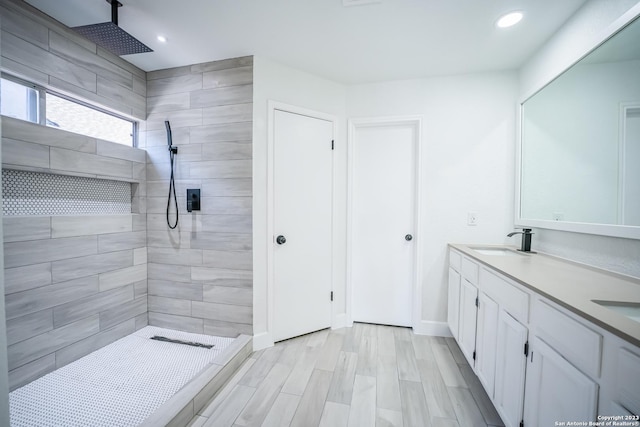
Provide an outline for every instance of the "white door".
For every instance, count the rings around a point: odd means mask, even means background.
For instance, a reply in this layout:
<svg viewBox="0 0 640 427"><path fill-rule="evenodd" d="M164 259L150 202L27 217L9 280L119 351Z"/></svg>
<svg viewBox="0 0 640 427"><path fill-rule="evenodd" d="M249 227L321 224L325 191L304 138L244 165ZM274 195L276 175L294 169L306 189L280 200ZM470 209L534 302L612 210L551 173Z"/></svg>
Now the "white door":
<svg viewBox="0 0 640 427"><path fill-rule="evenodd" d="M535 337L531 349L532 353L527 371L525 398L526 399L524 425L532 427L541 427L552 426L559 421L578 421L583 422L596 421L596 413L598 394L598 384L582 373L554 350L537 337Z"/></svg>
<svg viewBox="0 0 640 427"><path fill-rule="evenodd" d="M474 368L475 362L476 329L477 311L476 300L478 296L478 289L464 278L461 280L460 295L460 308L459 331L459 338L458 343L469 364Z"/></svg>
<svg viewBox="0 0 640 427"><path fill-rule="evenodd" d="M351 261L352 317L354 321L402 326L412 326L412 309L414 280L416 157L418 132L414 123L397 123L389 124L379 123L374 125L356 126L352 137L351 204Z"/></svg>
<svg viewBox="0 0 640 427"><path fill-rule="evenodd" d="M450 267L449 266L448 299L448 313L447 318L448 324L454 339L458 340L458 324L459 316L460 294L460 282L461 278L460 274Z"/></svg>
<svg viewBox="0 0 640 427"><path fill-rule="evenodd" d="M524 396L526 361L527 357L524 352L528 334L527 329L504 310L500 310L498 318L498 330L495 385L495 396L494 401L497 409L506 427L518 427L522 419Z"/></svg>
<svg viewBox="0 0 640 427"><path fill-rule="evenodd" d="M273 331L274 341L278 341L329 327L331 323L332 232L332 155L333 123L322 119L276 110L274 114L274 174L273 217L274 227L273 280L274 296Z"/></svg>
<svg viewBox="0 0 640 427"><path fill-rule="evenodd" d="M494 383L496 367L496 347L498 323L498 304L481 291L478 297L479 303L477 317L476 360L476 369L478 377L483 385L489 397L493 399L494 393Z"/></svg>

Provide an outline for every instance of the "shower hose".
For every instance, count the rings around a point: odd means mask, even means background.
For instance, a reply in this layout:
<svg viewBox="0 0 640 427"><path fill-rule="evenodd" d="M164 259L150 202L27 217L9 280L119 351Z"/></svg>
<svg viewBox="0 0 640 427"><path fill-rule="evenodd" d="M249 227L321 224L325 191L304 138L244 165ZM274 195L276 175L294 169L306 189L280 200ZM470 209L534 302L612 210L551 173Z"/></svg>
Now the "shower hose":
<svg viewBox="0 0 640 427"><path fill-rule="evenodd" d="M168 147L170 158L170 169L171 167L169 186L169 191L167 204L166 215L167 223L170 229L174 229L177 227L179 218L178 205L176 196L176 192L174 176L174 166L175 156L177 153L177 147L173 147L172 142L172 138L170 125L169 121L165 121L165 125L167 133L167 139ZM171 199L173 195L174 206L176 214L175 221L172 226L170 215Z"/></svg>

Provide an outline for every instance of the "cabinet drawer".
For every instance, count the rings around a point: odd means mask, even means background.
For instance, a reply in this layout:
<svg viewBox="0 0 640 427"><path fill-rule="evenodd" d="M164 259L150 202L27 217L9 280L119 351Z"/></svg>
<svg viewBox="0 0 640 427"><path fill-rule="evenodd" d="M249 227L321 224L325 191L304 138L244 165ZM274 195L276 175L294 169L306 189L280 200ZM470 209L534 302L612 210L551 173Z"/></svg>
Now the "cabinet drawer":
<svg viewBox="0 0 640 427"><path fill-rule="evenodd" d="M461 261L462 257L461 254L453 250L449 250L449 265L455 270L459 272L461 271Z"/></svg>
<svg viewBox="0 0 640 427"><path fill-rule="evenodd" d="M493 299L506 311L522 323L528 323L529 309L529 295L515 286L500 277L481 267L479 275L479 288Z"/></svg>
<svg viewBox="0 0 640 427"><path fill-rule="evenodd" d="M463 256L461 266L461 273L464 278L471 283L477 286L478 282L478 271L479 269L478 264Z"/></svg>
<svg viewBox="0 0 640 427"><path fill-rule="evenodd" d="M600 373L602 346L602 335L590 329L542 300L537 300L534 306L531 324L535 326L540 337L576 367L592 377L598 377Z"/></svg>
<svg viewBox="0 0 640 427"><path fill-rule="evenodd" d="M618 353L617 378L616 385L615 400L621 404L625 409L633 414L640 414L640 356L621 348Z"/></svg>

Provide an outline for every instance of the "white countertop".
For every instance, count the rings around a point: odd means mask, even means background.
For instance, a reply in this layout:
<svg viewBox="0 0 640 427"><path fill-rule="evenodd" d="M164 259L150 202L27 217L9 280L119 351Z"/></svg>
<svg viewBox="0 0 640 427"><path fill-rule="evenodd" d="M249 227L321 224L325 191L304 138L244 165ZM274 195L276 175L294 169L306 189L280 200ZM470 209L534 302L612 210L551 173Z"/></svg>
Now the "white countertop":
<svg viewBox="0 0 640 427"><path fill-rule="evenodd" d="M640 304L640 279L623 275L539 253L526 253L518 252L517 256L484 255L471 249L493 247L514 250L514 247L471 244L449 244L450 247L481 263L498 271L504 275L543 296L555 302L591 322L635 345L640 347L640 323L616 312L592 301L608 301Z"/></svg>

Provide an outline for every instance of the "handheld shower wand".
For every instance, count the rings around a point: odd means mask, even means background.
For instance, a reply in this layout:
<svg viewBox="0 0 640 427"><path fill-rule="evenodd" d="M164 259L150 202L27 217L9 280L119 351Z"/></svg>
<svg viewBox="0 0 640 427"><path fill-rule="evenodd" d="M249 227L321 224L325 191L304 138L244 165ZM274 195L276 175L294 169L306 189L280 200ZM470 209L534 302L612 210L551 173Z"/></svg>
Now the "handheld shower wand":
<svg viewBox="0 0 640 427"><path fill-rule="evenodd" d="M170 163L171 169L169 187L169 192L167 205L166 214L167 223L170 229L174 229L177 227L179 218L178 205L176 196L176 192L174 176L174 166L175 156L178 152L178 148L172 145L172 136L171 129L169 121L165 121L165 125L167 134L167 138L168 148L170 156ZM173 194L173 196L176 215L175 222L172 226L170 219L171 198Z"/></svg>

